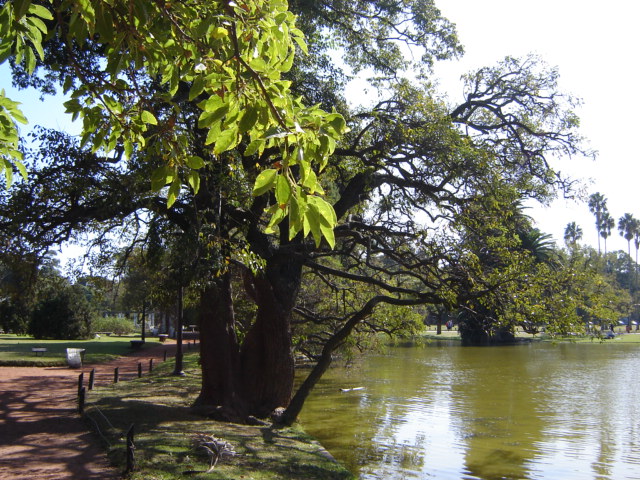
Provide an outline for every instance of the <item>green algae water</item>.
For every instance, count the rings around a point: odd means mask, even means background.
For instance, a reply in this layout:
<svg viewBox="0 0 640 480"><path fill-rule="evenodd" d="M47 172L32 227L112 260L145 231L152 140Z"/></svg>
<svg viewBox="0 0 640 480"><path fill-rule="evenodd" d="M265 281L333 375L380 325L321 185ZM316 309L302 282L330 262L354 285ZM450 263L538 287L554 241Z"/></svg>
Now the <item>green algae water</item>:
<svg viewBox="0 0 640 480"><path fill-rule="evenodd" d="M640 479L640 346L631 344L554 344L543 343L498 347L464 347L437 342L426 346L393 347L384 355L371 355L351 368L334 368L328 372L303 409L301 420L306 430L320 440L329 452L361 479Z"/></svg>

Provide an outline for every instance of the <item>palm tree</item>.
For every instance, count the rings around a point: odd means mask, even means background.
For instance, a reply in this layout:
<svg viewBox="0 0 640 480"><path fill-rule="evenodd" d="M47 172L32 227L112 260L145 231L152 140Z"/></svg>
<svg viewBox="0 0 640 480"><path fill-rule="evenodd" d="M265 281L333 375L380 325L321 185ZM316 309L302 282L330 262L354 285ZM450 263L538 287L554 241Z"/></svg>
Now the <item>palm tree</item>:
<svg viewBox="0 0 640 480"><path fill-rule="evenodd" d="M597 221L595 222L598 235L598 253L601 254L600 243L600 236L602 223L602 219L603 213L607 211L606 203L608 199L598 192L596 192L589 197L588 206L591 213L595 215Z"/></svg>
<svg viewBox="0 0 640 480"><path fill-rule="evenodd" d="M522 248L529 251L535 258L537 262L543 263L554 264L556 260L556 256L555 243L551 235L542 232L537 228L531 228L517 232L520 238Z"/></svg>
<svg viewBox="0 0 640 480"><path fill-rule="evenodd" d="M639 227L638 220L634 218L632 214L626 213L618 220L618 229L620 234L628 243L628 254L631 259L630 250L631 240L634 240L635 234Z"/></svg>
<svg viewBox="0 0 640 480"><path fill-rule="evenodd" d="M599 234L604 240L604 253L606 258L607 250L607 239L611 234L612 229L615 227L615 220L606 209L602 215L600 229Z"/></svg>
<svg viewBox="0 0 640 480"><path fill-rule="evenodd" d="M632 289L631 274L632 269L631 266L632 258L630 253L631 243L635 236L637 231L640 230L640 223L630 213L626 213L618 220L618 229L621 236L628 242L629 274L629 290L631 294Z"/></svg>
<svg viewBox="0 0 640 480"><path fill-rule="evenodd" d="M575 250L578 241L582 239L583 235L583 231L581 227L576 224L576 222L569 222L564 231L564 240L567 246Z"/></svg>

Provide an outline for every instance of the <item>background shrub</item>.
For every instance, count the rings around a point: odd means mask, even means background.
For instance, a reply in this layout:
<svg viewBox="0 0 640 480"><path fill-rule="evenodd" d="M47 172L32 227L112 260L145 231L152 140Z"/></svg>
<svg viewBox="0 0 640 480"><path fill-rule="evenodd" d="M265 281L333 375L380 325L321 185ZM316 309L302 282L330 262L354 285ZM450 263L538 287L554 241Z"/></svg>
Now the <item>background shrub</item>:
<svg viewBox="0 0 640 480"><path fill-rule="evenodd" d="M22 303L13 301L11 299L7 299L0 303L0 329L6 332L11 332L19 335L23 335L27 333L31 316L31 312L28 307Z"/></svg>
<svg viewBox="0 0 640 480"><path fill-rule="evenodd" d="M91 322L94 312L82 286L77 284L54 289L50 289L43 293L33 312L30 325L29 332L35 339L80 339L89 337L91 330Z"/></svg>
<svg viewBox="0 0 640 480"><path fill-rule="evenodd" d="M106 317L104 318L98 318L93 321L92 326L92 332L111 332L115 335L119 336L132 334L134 331L133 321L131 319L115 317Z"/></svg>

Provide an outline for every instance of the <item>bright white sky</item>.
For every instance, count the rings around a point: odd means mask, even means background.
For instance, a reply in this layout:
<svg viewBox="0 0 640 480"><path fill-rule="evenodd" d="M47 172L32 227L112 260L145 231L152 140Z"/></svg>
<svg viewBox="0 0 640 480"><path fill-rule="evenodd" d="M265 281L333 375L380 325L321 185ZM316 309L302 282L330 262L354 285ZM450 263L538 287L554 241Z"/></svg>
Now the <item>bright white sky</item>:
<svg viewBox="0 0 640 480"><path fill-rule="evenodd" d="M453 96L461 91L460 75L486 65L491 65L508 55L523 56L529 53L537 53L551 66L559 66L561 90L583 99L584 105L578 112L582 120L582 133L599 153L597 160L574 160L561 163L558 168L574 177L593 180L586 193L600 192L607 197L609 210L616 220L627 211L640 219L640 207L635 200L640 174L640 154L636 148L634 128L640 108L640 97L637 93L638 62L640 2L629 0L610 0L606 2L591 0L538 0L534 2L518 0L435 0L444 15L457 25L460 40L467 51L462 60L439 63L436 68L436 75L441 78L441 86ZM541 231L552 234L560 246L567 222L576 221L584 231L584 242L597 245L594 220L585 203L558 201L549 208L536 208L530 211ZM23 102L23 110L31 123L68 129L70 124L55 108L43 107L33 93L16 92L11 89L5 65L0 70L0 88L5 88L10 97ZM608 250L626 249L627 245L615 230L608 242Z"/></svg>
<svg viewBox="0 0 640 480"><path fill-rule="evenodd" d="M538 0L534 2L518 0L435 0L445 17L456 24L461 42L465 47L466 53L461 61L444 63L438 66L436 72L443 80L442 87L451 92L459 92L458 88L450 87L461 74L485 65L491 65L506 56L523 56L529 53L539 54L549 65L559 67L561 89L583 100L584 104L578 112L581 119L581 130L592 148L599 152L597 160L573 160L560 163L558 168L574 177L593 180L586 189L588 194L599 192L607 197L609 211L616 220L627 212L640 219L640 207L637 194L640 177L640 155L636 142L635 128L640 110L638 50L640 46L640 2L629 0ZM563 242L563 232L567 223L575 221L582 227L584 234L583 242L596 246L595 220L585 204L557 201L549 208L535 208L531 213L542 231L553 235L560 246ZM627 249L626 241L619 236L617 228L608 241L608 250Z"/></svg>

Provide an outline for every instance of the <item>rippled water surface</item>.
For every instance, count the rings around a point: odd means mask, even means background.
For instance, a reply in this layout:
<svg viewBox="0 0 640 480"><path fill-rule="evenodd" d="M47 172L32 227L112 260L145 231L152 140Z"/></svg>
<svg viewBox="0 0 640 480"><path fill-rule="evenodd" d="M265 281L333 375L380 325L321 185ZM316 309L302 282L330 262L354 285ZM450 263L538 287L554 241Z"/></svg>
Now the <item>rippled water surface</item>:
<svg viewBox="0 0 640 480"><path fill-rule="evenodd" d="M392 348L387 355L371 356L354 368L337 368L328 372L305 406L301 419L307 431L318 438L335 457L363 479L640 479L640 347L630 344L557 344L535 343L527 345L479 348L437 345ZM344 393L340 388L365 387Z"/></svg>

